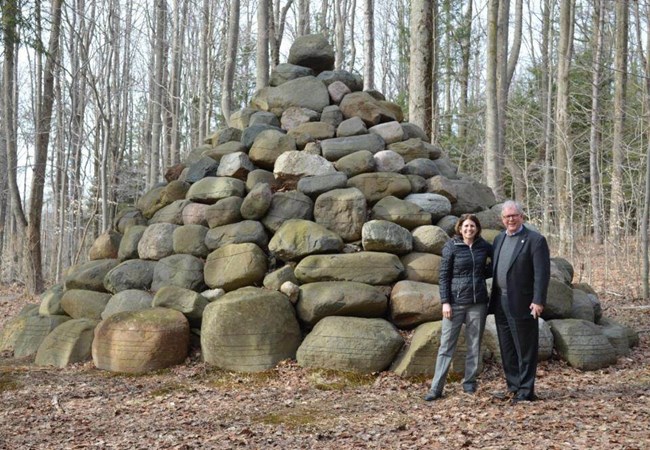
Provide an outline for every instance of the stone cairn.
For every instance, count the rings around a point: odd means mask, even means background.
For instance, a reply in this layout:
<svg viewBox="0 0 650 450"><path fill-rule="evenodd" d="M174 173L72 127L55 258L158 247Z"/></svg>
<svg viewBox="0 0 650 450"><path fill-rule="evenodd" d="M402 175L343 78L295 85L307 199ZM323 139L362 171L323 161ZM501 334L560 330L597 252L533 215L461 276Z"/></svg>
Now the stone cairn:
<svg viewBox="0 0 650 450"><path fill-rule="evenodd" d="M0 336L0 350L13 352L14 357L35 357L35 364L61 367L92 358L96 367L107 371L141 373L185 362L192 345L199 346L203 360L219 368L236 371L264 371L287 359L296 359L299 366L371 373L389 369L403 376L432 375L440 337L442 313L437 282L442 250L460 213L477 213L484 227L484 236L491 241L501 226L497 202L490 188L457 172L457 167L413 124L404 121L401 109L377 91L363 91L360 76L333 68L334 53L324 37L313 35L296 39L287 62L276 67L268 87L255 94L250 106L233 114L230 127L219 130L189 154L184 164L167 172L167 182L142 195L136 206L122 210L112 230L100 236L90 248L89 261L70 268L63 282L42 294L40 304L27 307L7 324ZM602 316L596 293L585 284L572 285L573 267L562 258L554 258L548 305L540 321L540 354L548 359L553 349L573 366L590 371L612 364L639 340L635 331ZM499 349L492 315L489 319L484 341L484 354L498 357ZM462 341L452 370L463 371ZM407 346L400 330L415 330Z"/></svg>

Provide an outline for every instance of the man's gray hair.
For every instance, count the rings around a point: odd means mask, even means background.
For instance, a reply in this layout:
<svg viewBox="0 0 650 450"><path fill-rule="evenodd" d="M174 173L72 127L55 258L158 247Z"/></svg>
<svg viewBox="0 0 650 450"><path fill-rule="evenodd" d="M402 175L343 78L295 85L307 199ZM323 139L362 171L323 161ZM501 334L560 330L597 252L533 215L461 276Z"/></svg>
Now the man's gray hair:
<svg viewBox="0 0 650 450"><path fill-rule="evenodd" d="M515 209L518 213L523 215L524 213L524 209L521 203L518 202L513 200L506 200L502 205L501 209L502 211L506 209L507 208L511 208Z"/></svg>

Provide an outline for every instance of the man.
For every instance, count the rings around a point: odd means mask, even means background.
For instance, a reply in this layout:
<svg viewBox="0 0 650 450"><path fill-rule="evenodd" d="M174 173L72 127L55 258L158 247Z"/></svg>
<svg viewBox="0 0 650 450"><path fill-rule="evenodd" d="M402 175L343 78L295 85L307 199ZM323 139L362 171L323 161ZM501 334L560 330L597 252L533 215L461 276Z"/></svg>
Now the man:
<svg viewBox="0 0 650 450"><path fill-rule="evenodd" d="M502 220L506 230L498 235L494 241L493 284L490 305L490 309L495 315L503 367L509 394L513 396L512 403L536 400L534 387L538 355L538 318L544 310L550 276L550 262L549 249L545 238L537 232L524 226L524 215L522 205L513 201L506 201L502 207Z"/></svg>

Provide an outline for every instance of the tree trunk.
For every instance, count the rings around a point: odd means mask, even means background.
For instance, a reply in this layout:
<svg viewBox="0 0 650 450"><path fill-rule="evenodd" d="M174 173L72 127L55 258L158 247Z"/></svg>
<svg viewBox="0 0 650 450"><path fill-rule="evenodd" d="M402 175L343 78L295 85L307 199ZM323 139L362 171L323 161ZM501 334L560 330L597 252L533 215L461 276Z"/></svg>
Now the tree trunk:
<svg viewBox="0 0 650 450"><path fill-rule="evenodd" d="M543 234L550 235L551 231L552 188L551 174L552 166L552 149L553 127L551 118L553 115L553 98L552 93L553 87L550 81L551 77L551 41L553 43L551 22L552 8L555 3L550 0L545 0L543 12L542 41L542 63L541 86L541 104L545 109L545 114L543 114L543 147L544 155L543 178L543 206L542 229Z"/></svg>
<svg viewBox="0 0 650 450"><path fill-rule="evenodd" d="M496 196L499 196L501 191L501 159L499 153L499 125L497 91L497 67L500 61L498 61L497 40L498 17L499 11L499 0L489 0L488 7L487 38L486 73L486 132L484 160L486 183L492 190Z"/></svg>
<svg viewBox="0 0 650 450"><path fill-rule="evenodd" d="M375 49L374 44L375 39L374 32L374 0L364 0L364 90L370 90L374 89L374 53Z"/></svg>
<svg viewBox="0 0 650 450"><path fill-rule="evenodd" d="M467 137L467 123L469 111L468 110L470 62L471 52L472 20L473 18L473 0L468 0L467 7L463 19L460 38L461 63L460 76L460 105L458 129L458 140L463 143Z"/></svg>
<svg viewBox="0 0 650 450"><path fill-rule="evenodd" d="M555 161L556 165L555 174L556 205L558 216L560 247L560 254L567 255L571 248L572 239L571 204L573 192L572 188L570 163L573 153L570 132L569 103L569 76L572 54L574 0L563 0L561 4L560 17L560 29L558 55L556 111L555 118L556 125L555 140Z"/></svg>
<svg viewBox="0 0 650 450"><path fill-rule="evenodd" d="M299 0L299 8L298 27L298 31L297 35L302 36L310 34L310 0Z"/></svg>
<svg viewBox="0 0 650 450"><path fill-rule="evenodd" d="M257 30L258 36L256 48L256 89L259 90L269 85L269 0L260 0L258 5L257 18Z"/></svg>
<svg viewBox="0 0 650 450"><path fill-rule="evenodd" d="M410 43L411 55L409 67L409 121L422 128L427 136L431 136L432 97L431 86L432 60L432 0L411 0L411 34Z"/></svg>
<svg viewBox="0 0 650 450"><path fill-rule="evenodd" d="M222 87L221 104L222 113L227 124L230 119L232 104L232 93L239 36L240 0L231 0L230 5L228 28L228 33L226 57Z"/></svg>
<svg viewBox="0 0 650 450"><path fill-rule="evenodd" d="M601 139L601 112L600 102L601 92L603 40L604 29L605 5L599 0L594 2L595 8L594 32L592 68L592 109L591 114L589 160L590 162L590 191L593 227L593 239L594 243L603 244L603 217L601 208L600 187L601 184L599 162Z"/></svg>
<svg viewBox="0 0 650 450"><path fill-rule="evenodd" d="M624 160L623 153L626 98L628 43L628 0L616 0L615 6L616 10L615 66L614 85L614 115L612 149L611 188L610 201L610 215L609 230L610 238L619 239L623 230L623 213L625 198L623 190L623 164Z"/></svg>

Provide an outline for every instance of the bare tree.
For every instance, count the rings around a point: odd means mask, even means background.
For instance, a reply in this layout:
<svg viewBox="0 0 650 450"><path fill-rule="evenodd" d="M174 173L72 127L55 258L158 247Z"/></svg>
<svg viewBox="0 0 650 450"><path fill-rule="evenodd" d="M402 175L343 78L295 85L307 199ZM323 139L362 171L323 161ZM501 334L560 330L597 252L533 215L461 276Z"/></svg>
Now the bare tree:
<svg viewBox="0 0 650 450"><path fill-rule="evenodd" d="M555 133L555 161L556 165L555 176L556 205L559 218L559 234L561 253L567 255L572 241L571 202L573 193L571 175L571 163L573 152L570 134L569 99L569 77L573 47L573 26L575 6L574 0L562 0L560 14L560 27L558 57L556 107L555 120L556 124Z"/></svg>
<svg viewBox="0 0 650 450"><path fill-rule="evenodd" d="M497 67L504 62L498 60L499 53L497 49L498 45L497 35L499 11L499 0L489 0L488 7L487 32L486 77L486 129L484 161L486 183L493 191L496 195L500 195L501 191L501 176L502 160L499 150L499 122L497 92Z"/></svg>
<svg viewBox="0 0 650 450"><path fill-rule="evenodd" d="M365 0L364 3L364 90L369 90L374 89L374 43L375 39L374 32L374 0Z"/></svg>
<svg viewBox="0 0 650 450"><path fill-rule="evenodd" d="M409 121L421 127L427 135L431 136L432 97L431 86L433 36L431 32L432 28L432 0L411 0L411 34L410 43L411 55L409 67Z"/></svg>
<svg viewBox="0 0 650 450"><path fill-rule="evenodd" d="M299 0L299 4L298 31L298 36L310 34L310 0Z"/></svg>
<svg viewBox="0 0 650 450"><path fill-rule="evenodd" d="M258 4L257 17L257 33L258 35L256 49L256 90L261 89L269 85L269 9L270 5L269 0L260 0Z"/></svg>
<svg viewBox="0 0 650 450"><path fill-rule="evenodd" d="M151 143L148 184L149 188L153 186L159 181L161 172L161 159L162 119L163 89L165 76L166 48L166 32L167 10L166 0L156 0L155 15L155 29L153 37L153 49L154 59L153 76L150 101L151 105Z"/></svg>
<svg viewBox="0 0 650 450"><path fill-rule="evenodd" d="M271 59L274 67L280 63L280 50L283 38L287 14L294 0L287 0L284 6L281 6L281 0L276 0L273 9L273 18L270 22L269 34L271 51Z"/></svg>
<svg viewBox="0 0 650 450"><path fill-rule="evenodd" d="M615 4L616 16L615 59L614 92L614 114L612 152L611 181L609 233L611 238L619 238L621 230L625 198L623 190L623 168L624 152L623 148L626 102L628 43L628 21L629 13L627 0L616 0Z"/></svg>
<svg viewBox="0 0 650 450"><path fill-rule="evenodd" d="M231 0L230 5L228 28L228 42L227 47L223 81L222 86L221 111L227 123L230 119L232 104L232 90L233 86L239 36L240 0Z"/></svg>

